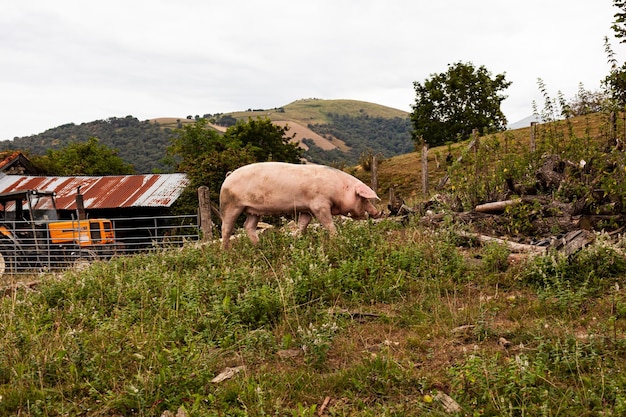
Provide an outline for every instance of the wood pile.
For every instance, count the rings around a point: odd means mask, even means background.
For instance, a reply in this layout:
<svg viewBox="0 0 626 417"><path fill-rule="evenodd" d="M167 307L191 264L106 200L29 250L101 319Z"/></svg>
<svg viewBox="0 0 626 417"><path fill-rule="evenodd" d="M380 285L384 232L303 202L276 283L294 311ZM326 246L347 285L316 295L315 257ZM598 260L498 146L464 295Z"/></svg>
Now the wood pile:
<svg viewBox="0 0 626 417"><path fill-rule="evenodd" d="M605 191L602 187L601 177L620 167L607 166L601 161L580 162L576 163L562 159L556 155L546 155L536 172L534 179L525 184L517 183L511 178L506 179L506 191L502 199L477 205L473 209L463 211L457 197L440 193L418 207L409 208L401 198L391 191L388 208L391 216L400 219L419 214L421 224L438 227L445 217L453 216L458 222L468 225L470 230L464 236L483 243L494 242L506 244L512 252L538 254L554 250L570 255L595 240L595 232L603 231L614 235L622 232L625 226L622 196ZM445 214L437 209L446 207Z"/></svg>

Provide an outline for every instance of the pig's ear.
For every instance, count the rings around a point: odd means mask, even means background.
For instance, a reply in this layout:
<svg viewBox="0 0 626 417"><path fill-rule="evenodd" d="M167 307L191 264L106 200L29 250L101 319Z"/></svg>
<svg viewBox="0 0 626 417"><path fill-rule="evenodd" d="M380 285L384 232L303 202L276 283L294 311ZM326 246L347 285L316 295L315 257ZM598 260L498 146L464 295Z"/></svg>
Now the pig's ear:
<svg viewBox="0 0 626 417"><path fill-rule="evenodd" d="M370 188L364 184L357 184L356 187L356 193L360 196L367 199L375 199L380 200L380 199L374 191Z"/></svg>

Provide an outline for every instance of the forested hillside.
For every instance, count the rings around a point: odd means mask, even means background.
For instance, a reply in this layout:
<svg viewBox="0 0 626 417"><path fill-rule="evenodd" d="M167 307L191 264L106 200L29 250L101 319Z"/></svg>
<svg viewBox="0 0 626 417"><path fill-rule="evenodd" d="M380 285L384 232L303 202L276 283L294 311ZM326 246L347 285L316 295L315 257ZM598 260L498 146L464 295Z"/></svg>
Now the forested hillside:
<svg viewBox="0 0 626 417"><path fill-rule="evenodd" d="M333 100L307 99L296 101L278 109L260 110L226 114L205 115L212 123L224 120L247 122L251 118L267 118L278 124L289 124L292 129L289 134L299 131L295 139L309 147L304 156L310 161L324 164L355 165L366 151L389 157L411 152L413 148L410 120L407 113L380 105L352 100ZM61 149L72 143L82 143L95 136L102 144L118 151L118 155L126 162L133 165L137 173L171 172L174 168L163 163L167 148L176 134L175 129L185 123L193 123L193 119L161 119L141 121L131 115L121 118L112 117L107 119L78 124L70 123L49 129L42 133L0 142L0 150L21 150L32 156L45 155L47 151ZM326 138L331 147L337 145L335 149L322 149L312 137Z"/></svg>
<svg viewBox="0 0 626 417"><path fill-rule="evenodd" d="M305 154L307 158L313 161L323 163L331 163L344 162L354 166L358 161L360 156L368 151L388 157L413 152L414 144L411 138L411 124L409 119L397 117L392 118L372 117L366 114L355 116L332 113L328 115L330 123L308 125L311 130L325 137L332 137L339 138L350 148L346 153L338 150L325 151L316 146L311 140L302 140L309 148Z"/></svg>
<svg viewBox="0 0 626 417"><path fill-rule="evenodd" d="M39 134L0 142L0 149L4 150L9 149L26 151L31 155L45 155L48 149L60 149L71 143L85 142L91 137L97 137L101 143L118 150L118 154L124 161L133 165L137 173L167 172L173 170L161 161L165 156L166 149L174 135L173 130L169 128L163 128L159 125L150 121L140 121L131 115L123 118L109 118L105 120L99 120L78 125L71 123L49 129Z"/></svg>

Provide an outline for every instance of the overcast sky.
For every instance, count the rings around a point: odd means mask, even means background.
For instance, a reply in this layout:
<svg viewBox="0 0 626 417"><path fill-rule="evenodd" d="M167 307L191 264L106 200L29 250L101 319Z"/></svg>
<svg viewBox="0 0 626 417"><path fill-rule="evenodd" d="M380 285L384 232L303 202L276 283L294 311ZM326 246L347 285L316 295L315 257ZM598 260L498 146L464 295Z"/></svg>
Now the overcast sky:
<svg viewBox="0 0 626 417"><path fill-rule="evenodd" d="M503 72L512 84L506 91L502 108L510 124L532 114L533 99L541 110L544 104L536 83L541 77L553 98L561 91L567 99L573 98L582 82L587 90L596 90L609 71L603 38L608 35L620 63L624 61L623 46L614 39L611 27L616 10L610 0L312 0L306 1L292 0L118 0L98 1L70 0L23 0L4 2L0 18L0 140L39 133L56 126L131 115L142 120L159 117L179 117L283 106L301 98L356 99L380 104L410 112L415 99L413 83L446 71L449 63L470 62L477 67L484 65L494 76Z"/></svg>

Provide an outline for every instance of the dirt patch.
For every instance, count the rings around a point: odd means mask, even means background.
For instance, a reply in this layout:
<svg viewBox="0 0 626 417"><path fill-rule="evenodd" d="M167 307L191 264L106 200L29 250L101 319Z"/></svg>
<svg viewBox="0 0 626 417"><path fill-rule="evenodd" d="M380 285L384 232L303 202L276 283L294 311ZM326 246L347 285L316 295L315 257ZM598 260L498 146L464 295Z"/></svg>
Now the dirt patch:
<svg viewBox="0 0 626 417"><path fill-rule="evenodd" d="M295 138L302 148L307 149L309 148L301 141L304 139L311 139L320 148L326 151L336 149L345 150L349 149L344 142L336 138L329 139L316 133L307 127L292 121L273 121L274 124L281 126L289 125L290 129L288 135L296 134Z"/></svg>

